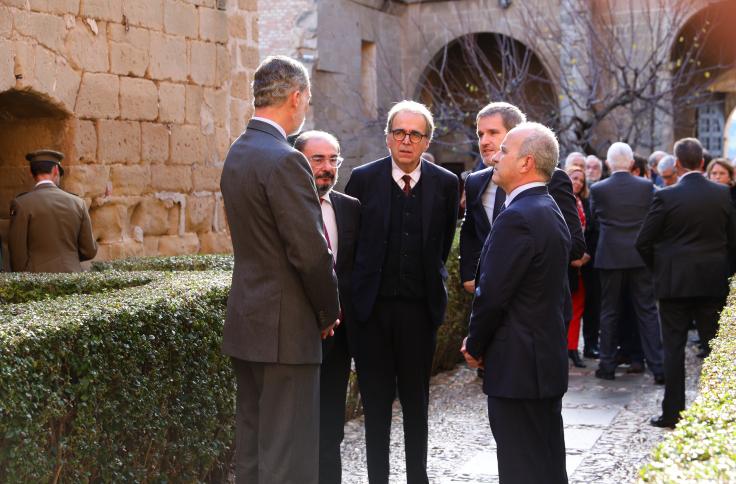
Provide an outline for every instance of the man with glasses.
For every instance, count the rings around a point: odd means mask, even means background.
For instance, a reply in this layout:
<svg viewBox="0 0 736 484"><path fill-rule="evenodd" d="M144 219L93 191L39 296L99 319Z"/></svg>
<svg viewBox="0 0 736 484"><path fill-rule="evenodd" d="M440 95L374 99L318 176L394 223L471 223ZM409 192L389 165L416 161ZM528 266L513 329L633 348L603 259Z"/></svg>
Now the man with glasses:
<svg viewBox="0 0 736 484"><path fill-rule="evenodd" d="M338 177L338 169L342 163L338 140L332 135L323 131L306 131L296 139L294 147L305 155L311 166L321 207L325 234L335 261L342 313L340 317L341 323L334 331L334 337L323 340L323 357L320 373L320 428L319 451L319 484L339 484L341 480L341 468L340 445L343 439L346 396L350 369L350 356L354 349L355 339L350 299L350 280L360 219L360 202L356 199L334 190Z"/></svg>
<svg viewBox="0 0 736 484"><path fill-rule="evenodd" d="M432 115L424 105L411 101L401 101L389 111L386 129L386 142L390 156L354 169L346 189L348 194L359 199L361 204L361 222L352 278L352 300L358 333L355 357L359 384L365 415L369 483L387 483L389 475L389 447L392 406L397 389L402 408L406 456L407 483L427 483L426 463L427 458L429 381L436 340L436 330L443 320L447 302L445 265L454 236L458 207L458 179L453 173L420 158L431 142L434 128Z"/></svg>

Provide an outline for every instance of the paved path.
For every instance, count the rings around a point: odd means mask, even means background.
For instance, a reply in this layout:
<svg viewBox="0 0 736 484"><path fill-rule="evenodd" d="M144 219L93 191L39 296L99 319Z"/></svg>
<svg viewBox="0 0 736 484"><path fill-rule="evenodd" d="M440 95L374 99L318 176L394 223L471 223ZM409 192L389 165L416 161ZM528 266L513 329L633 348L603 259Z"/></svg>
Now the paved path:
<svg viewBox="0 0 736 484"><path fill-rule="evenodd" d="M641 465L646 462L654 445L661 440L667 431L649 426L650 417L660 412L663 387L654 385L652 375L625 375L625 367L618 368L616 381L602 381L592 375L598 362L587 359L588 369L571 369L569 390L563 400L563 407L568 473L571 483L608 483L633 482ZM475 373L460 364L455 370L438 375L432 381L430 410L428 472L431 483L498 483L495 446L488 422L486 401ZM366 484L363 420L359 418L347 423L343 448L343 484ZM394 407L391 447L392 484L405 482L401 413L398 403ZM695 398L700 361L695 356L695 347L689 346L687 351L688 403Z"/></svg>

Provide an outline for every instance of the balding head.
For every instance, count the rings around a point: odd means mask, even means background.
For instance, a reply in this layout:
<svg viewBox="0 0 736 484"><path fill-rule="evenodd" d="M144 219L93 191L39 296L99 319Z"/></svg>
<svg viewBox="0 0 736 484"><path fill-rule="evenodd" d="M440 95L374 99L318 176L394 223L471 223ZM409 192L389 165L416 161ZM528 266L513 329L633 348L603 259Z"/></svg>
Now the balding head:
<svg viewBox="0 0 736 484"><path fill-rule="evenodd" d="M500 150L494 157L496 165L492 179L508 193L519 186L533 182L547 182L551 177L557 165L559 154L559 145L555 134L547 127L538 123L524 122L508 132L501 146Z"/></svg>

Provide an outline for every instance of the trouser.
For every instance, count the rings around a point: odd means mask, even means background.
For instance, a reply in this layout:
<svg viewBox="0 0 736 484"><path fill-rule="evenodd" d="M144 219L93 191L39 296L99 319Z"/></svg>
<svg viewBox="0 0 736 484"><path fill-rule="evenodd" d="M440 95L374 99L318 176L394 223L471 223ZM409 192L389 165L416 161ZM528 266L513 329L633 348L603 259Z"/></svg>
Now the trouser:
<svg viewBox="0 0 736 484"><path fill-rule="evenodd" d="M635 312L643 351L652 374L659 375L663 373L663 354L660 330L651 274L646 268L633 268L616 270L600 270L601 289L603 297L602 301L600 347L600 359L599 368L604 371L613 372L616 367L616 355L618 343L618 325L622 315L622 302L624 297L628 297L632 304Z"/></svg>
<svg viewBox="0 0 736 484"><path fill-rule="evenodd" d="M599 336L601 303L601 296L599 275L598 270L592 267L587 268L584 266L581 270L585 287L585 300L583 318L583 334L585 347L591 349L597 349L599 345Z"/></svg>
<svg viewBox="0 0 736 484"><path fill-rule="evenodd" d="M237 484L316 484L318 480L319 406L319 365L292 365L249 362L232 358L237 383L235 472Z"/></svg>
<svg viewBox="0 0 736 484"><path fill-rule="evenodd" d="M344 434L346 396L350 370L350 359L345 324L343 323L337 329L334 336L323 341L323 362L320 369L320 417L319 462L319 484L340 484L342 476L340 447Z"/></svg>
<svg viewBox="0 0 736 484"><path fill-rule="evenodd" d="M581 275L578 275L578 282L577 287L572 294L572 309L573 315L568 328L568 350L577 350L580 336L581 319L583 315L585 303L586 292Z"/></svg>
<svg viewBox="0 0 736 484"><path fill-rule="evenodd" d="M679 417L680 412L685 409L685 350L688 332L692 321L695 321L701 340L706 350L710 348L710 343L717 331L719 315L726 301L724 297L719 298L687 298L663 299L659 301L662 326L662 332L664 347L665 393L662 405L664 419L670 421L676 421Z"/></svg>
<svg viewBox="0 0 736 484"><path fill-rule="evenodd" d="M561 398L543 399L516 399L489 397L488 402L490 426L497 445L497 456L500 482L512 484L522 483L529 484L543 483L548 484L567 483L566 462L564 432L561 411Z"/></svg>
<svg viewBox="0 0 736 484"><path fill-rule="evenodd" d="M426 301L386 300L378 299L369 320L358 326L359 333L355 358L360 391L364 409L368 479L371 484L386 484L389 477L389 452L392 406L397 390L402 409L406 463L406 477L409 484L429 482L426 471L427 459L429 384L432 363L436 342L436 330L428 313Z"/></svg>

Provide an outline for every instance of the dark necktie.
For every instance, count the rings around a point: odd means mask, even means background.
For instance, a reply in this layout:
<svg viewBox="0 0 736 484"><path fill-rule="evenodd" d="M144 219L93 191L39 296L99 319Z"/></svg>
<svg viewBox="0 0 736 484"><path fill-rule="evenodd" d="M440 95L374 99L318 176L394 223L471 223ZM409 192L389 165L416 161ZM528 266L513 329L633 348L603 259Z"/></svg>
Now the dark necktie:
<svg viewBox="0 0 736 484"><path fill-rule="evenodd" d="M410 185L411 180L411 176L409 175L404 175L403 174L402 179L404 182L403 191L406 196L410 196L409 195L411 191L411 183Z"/></svg>

